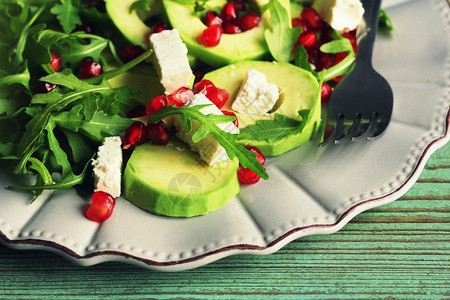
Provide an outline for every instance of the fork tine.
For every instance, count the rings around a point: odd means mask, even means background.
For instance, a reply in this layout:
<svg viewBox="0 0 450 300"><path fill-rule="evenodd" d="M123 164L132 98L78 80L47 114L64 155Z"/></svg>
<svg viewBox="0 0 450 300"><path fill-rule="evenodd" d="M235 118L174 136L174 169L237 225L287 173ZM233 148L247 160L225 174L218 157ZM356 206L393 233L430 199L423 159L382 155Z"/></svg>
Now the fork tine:
<svg viewBox="0 0 450 300"><path fill-rule="evenodd" d="M329 144L332 140L334 144L334 142L337 138L338 137L342 137L342 132L344 125L344 116L343 114L339 114L336 121L336 125L335 127L328 137L326 137L324 141L317 146L322 147Z"/></svg>
<svg viewBox="0 0 450 300"><path fill-rule="evenodd" d="M367 128L361 135L354 137L352 137L351 141L356 141L364 139L368 139L373 135L377 128L378 122L378 118L379 114L375 112L374 112L369 122L369 124Z"/></svg>
<svg viewBox="0 0 450 300"><path fill-rule="evenodd" d="M346 135L341 138L337 139L335 139L335 144L343 143L348 141L357 133L360 126L361 120L361 114L357 113L355 116L353 123L350 128Z"/></svg>

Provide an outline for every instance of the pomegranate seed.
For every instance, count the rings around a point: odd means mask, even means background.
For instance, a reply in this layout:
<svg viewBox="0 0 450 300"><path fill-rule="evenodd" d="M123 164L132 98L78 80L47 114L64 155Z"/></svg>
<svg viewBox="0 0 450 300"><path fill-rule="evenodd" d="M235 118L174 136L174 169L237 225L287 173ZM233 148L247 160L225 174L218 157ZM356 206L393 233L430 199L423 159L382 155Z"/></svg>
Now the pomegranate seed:
<svg viewBox="0 0 450 300"><path fill-rule="evenodd" d="M91 78L92 77L97 76L103 73L103 68L101 64L97 62L96 62L89 58L86 58L82 60L81 67L81 72L80 77L83 79Z"/></svg>
<svg viewBox="0 0 450 300"><path fill-rule="evenodd" d="M139 121L135 121L135 122L131 124L129 128L126 130L124 138L124 144L123 149L127 149L134 150L136 146L137 146L146 140L146 128L145 124Z"/></svg>
<svg viewBox="0 0 450 300"><path fill-rule="evenodd" d="M56 52L52 52L51 54L51 58L50 67L56 72L57 72L61 69L62 65L62 63L61 56Z"/></svg>
<svg viewBox="0 0 450 300"><path fill-rule="evenodd" d="M302 22L303 23L301 19L299 18L292 18L291 21L292 27L302 26Z"/></svg>
<svg viewBox="0 0 450 300"><path fill-rule="evenodd" d="M230 111L222 110L221 111L222 113L227 116L232 116L236 117L236 119L231 122L237 127L239 127L239 123L237 118L235 113Z"/></svg>
<svg viewBox="0 0 450 300"><path fill-rule="evenodd" d="M328 83L324 82L321 87L321 103L327 103L329 100L331 96L332 90L331 86Z"/></svg>
<svg viewBox="0 0 450 300"><path fill-rule="evenodd" d="M222 25L223 22L217 12L213 11L207 11L205 15L204 24L208 27L215 24Z"/></svg>
<svg viewBox="0 0 450 300"><path fill-rule="evenodd" d="M229 34L236 34L241 32L241 28L239 27L240 26L231 22L226 22L222 25L223 31L224 33Z"/></svg>
<svg viewBox="0 0 450 300"><path fill-rule="evenodd" d="M142 46L136 45L134 46L132 46L124 48L119 52L119 55L123 62L128 62L136 58L145 52L144 48Z"/></svg>
<svg viewBox="0 0 450 300"><path fill-rule="evenodd" d="M157 33L161 32L165 30L168 30L170 27L166 24L162 22L158 22L152 26L151 34L152 33Z"/></svg>
<svg viewBox="0 0 450 300"><path fill-rule="evenodd" d="M261 19L261 18L257 13L253 12L250 12L246 14L238 19L238 22L241 29L243 31L249 30L255 27L260 23Z"/></svg>
<svg viewBox="0 0 450 300"><path fill-rule="evenodd" d="M302 44L305 48L309 48L315 45L317 40L315 33L311 32L305 32L301 34L297 40L297 44Z"/></svg>
<svg viewBox="0 0 450 300"><path fill-rule="evenodd" d="M258 162L262 165L265 163L265 157L261 152L256 146L245 146L246 149L256 154Z"/></svg>
<svg viewBox="0 0 450 300"><path fill-rule="evenodd" d="M209 91L216 87L215 86L213 82L209 80L205 79L204 79L195 84L194 85L194 89L195 93L202 93L206 95L208 92Z"/></svg>
<svg viewBox="0 0 450 300"><path fill-rule="evenodd" d="M327 125L324 130L323 140L327 140L330 136L332 133L334 129L334 128L328 125Z"/></svg>
<svg viewBox="0 0 450 300"><path fill-rule="evenodd" d="M352 45L353 49L356 54L357 50L356 35L356 34L356 29L347 33L342 34L343 37L349 39Z"/></svg>
<svg viewBox="0 0 450 300"><path fill-rule="evenodd" d="M227 21L232 20L237 18L237 13L236 9L235 4L234 2L228 2L222 7L220 15L222 19L222 20Z"/></svg>
<svg viewBox="0 0 450 300"><path fill-rule="evenodd" d="M93 221L98 222L103 222L108 219L111 215L113 211L115 204L115 199L108 193L101 191L95 191L92 196L92 202L86 213L87 218Z"/></svg>
<svg viewBox="0 0 450 300"><path fill-rule="evenodd" d="M324 69L327 69L334 65L334 60L331 54L323 53L320 57L316 64L316 71L320 71Z"/></svg>
<svg viewBox="0 0 450 300"><path fill-rule="evenodd" d="M246 9L246 4L245 0L235 0L234 2L236 11L245 11Z"/></svg>
<svg viewBox="0 0 450 300"><path fill-rule="evenodd" d="M128 112L127 117L128 118L138 118L146 115L145 107L141 106L139 106L132 109L132 110Z"/></svg>
<svg viewBox="0 0 450 300"><path fill-rule="evenodd" d="M167 145L170 139L170 133L165 124L163 121L160 121L156 123L151 123L147 124L147 132L149 140L152 144L157 145Z"/></svg>
<svg viewBox="0 0 450 300"><path fill-rule="evenodd" d="M146 114L149 115L150 115L158 111L167 106L167 99L165 95L156 95L149 101L145 109Z"/></svg>
<svg viewBox="0 0 450 300"><path fill-rule="evenodd" d="M241 181L243 183L252 184L258 182L261 178L261 177L249 169L240 166L237 174L239 181Z"/></svg>
<svg viewBox="0 0 450 300"><path fill-rule="evenodd" d="M345 75L340 75L342 76L338 76L331 79L335 82L339 82L343 79Z"/></svg>
<svg viewBox="0 0 450 300"><path fill-rule="evenodd" d="M40 82L36 89L36 93L41 94L43 94L48 93L57 88L58 88L58 85L47 82Z"/></svg>
<svg viewBox="0 0 450 300"><path fill-rule="evenodd" d="M220 42L221 37L223 33L223 29L222 28L219 24L215 24L210 26L204 30L199 38L199 42L204 45L208 47L213 47L217 46Z"/></svg>
<svg viewBox="0 0 450 300"><path fill-rule="evenodd" d="M309 7L305 7L302 11L300 17L301 20L304 20L308 27L309 27L313 30L320 30L324 27L324 23L319 15L313 8Z"/></svg>
<svg viewBox="0 0 450 300"><path fill-rule="evenodd" d="M224 89L222 89L215 87L215 88L208 92L208 93L204 95L215 104L219 109L222 108L227 101L229 97L229 93Z"/></svg>
<svg viewBox="0 0 450 300"><path fill-rule="evenodd" d="M336 53L334 64L335 65L342 61L342 60L348 56L348 53L344 52L338 52L340 53Z"/></svg>
<svg viewBox="0 0 450 300"><path fill-rule="evenodd" d="M178 107L183 107L187 102L189 100L194 96L194 92L191 90L185 87L181 87L169 95L168 96L168 101L171 105L175 105Z"/></svg>

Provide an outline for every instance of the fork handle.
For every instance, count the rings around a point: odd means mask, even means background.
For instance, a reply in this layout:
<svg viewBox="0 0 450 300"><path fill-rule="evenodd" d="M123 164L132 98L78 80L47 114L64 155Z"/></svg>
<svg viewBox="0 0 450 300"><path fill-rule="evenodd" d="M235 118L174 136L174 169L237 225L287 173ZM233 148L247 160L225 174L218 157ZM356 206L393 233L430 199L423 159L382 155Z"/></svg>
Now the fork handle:
<svg viewBox="0 0 450 300"><path fill-rule="evenodd" d="M375 39L377 31L379 14L382 0L361 0L365 11L363 17L365 24L363 31L359 35L357 58L356 63L360 62L364 64L367 64L371 65L373 50L373 46Z"/></svg>

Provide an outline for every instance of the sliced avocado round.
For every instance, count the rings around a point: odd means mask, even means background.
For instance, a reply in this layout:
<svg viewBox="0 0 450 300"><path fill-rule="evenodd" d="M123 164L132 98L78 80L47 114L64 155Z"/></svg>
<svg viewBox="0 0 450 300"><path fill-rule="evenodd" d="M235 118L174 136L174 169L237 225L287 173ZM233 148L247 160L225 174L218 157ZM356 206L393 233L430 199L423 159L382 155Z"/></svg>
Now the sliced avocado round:
<svg viewBox="0 0 450 300"><path fill-rule="evenodd" d="M211 167L201 160L198 154L191 151L187 145L173 138L168 146L157 146L149 144L144 144L137 147L132 154L126 166L123 178L124 197L137 206L152 213L174 217L188 217L207 214L221 207L236 195L239 190L239 185L237 174L239 163L237 159L222 162Z"/></svg>
<svg viewBox="0 0 450 300"><path fill-rule="evenodd" d="M302 119L298 112L305 109L311 109L303 129L299 134L291 134L275 142L264 140L248 139L239 141L243 144L257 146L265 156L274 156L282 154L299 146L309 141L319 128L321 117L321 112L320 91L317 79L309 72L288 63L282 63L258 61L242 61L216 70L206 74L204 78L210 80L218 87L226 89L230 95L229 100L222 109L232 111L231 106L246 76L248 70L255 69L260 72L264 73L268 82L276 84L280 92L280 96L274 107L270 110L268 114L260 118L253 117L236 112L240 128L255 124L259 120L274 120L277 113L296 120Z"/></svg>
<svg viewBox="0 0 450 300"><path fill-rule="evenodd" d="M106 11L116 26L129 41L134 45L139 45L145 48L148 48L147 38L151 31L151 30L142 20L150 17L154 15L162 13L162 9L161 0L151 0L149 6L149 10L143 11L133 10L130 12L131 5L137 0L105 0Z"/></svg>
<svg viewBox="0 0 450 300"><path fill-rule="evenodd" d="M190 53L207 64L214 66L222 66L242 60L246 60L261 59L267 57L269 52L264 37L264 30L268 27L269 19L269 13L267 9L262 15L260 24L256 27L250 30L237 34L223 34L220 43L215 47L207 47L199 43L197 39L207 27L198 16L195 12L193 5L183 4L178 1L170 0L162 0L165 12L173 28L178 30L182 39L186 45ZM212 10L219 11L222 6L228 1L224 0L210 0L205 3L205 11Z"/></svg>

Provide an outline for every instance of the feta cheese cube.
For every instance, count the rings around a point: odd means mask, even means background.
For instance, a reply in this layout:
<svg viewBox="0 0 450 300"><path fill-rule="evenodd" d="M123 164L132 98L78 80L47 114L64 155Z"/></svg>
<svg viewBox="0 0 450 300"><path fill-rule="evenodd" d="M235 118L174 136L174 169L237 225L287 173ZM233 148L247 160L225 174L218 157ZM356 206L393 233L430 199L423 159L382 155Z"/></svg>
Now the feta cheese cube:
<svg viewBox="0 0 450 300"><path fill-rule="evenodd" d="M176 28L171 30L165 30L161 32L150 35L150 46L153 50L153 64L158 74L161 83L165 89L165 93L169 94L181 87L189 87L192 73L187 56L188 51L186 46L182 41Z"/></svg>
<svg viewBox="0 0 450 300"><path fill-rule="evenodd" d="M174 123L177 130L177 135L180 139L189 144L192 150L198 152L200 156L208 165L213 166L220 162L225 161L229 159L225 149L221 146L215 137L210 134L195 144L192 140L192 137L197 130L202 126L197 120L192 120L192 130L188 133L184 128L181 119L177 116L174 117ZM199 105L211 104L211 106L204 107L199 111L206 115L210 114L223 115L219 108L212 102L202 93L198 93L191 98L185 105L187 107L191 107ZM239 129L231 122L216 125L224 131L234 134L239 134Z"/></svg>
<svg viewBox="0 0 450 300"><path fill-rule="evenodd" d="M328 24L337 31L350 31L355 29L362 21L364 10L362 3L358 0L315 0L312 5L312 6L318 13L322 18Z"/></svg>
<svg viewBox="0 0 450 300"><path fill-rule="evenodd" d="M259 118L267 114L274 106L279 97L279 91L277 86L273 83L268 83L265 74L253 69L249 69L246 77L232 104L231 108L239 113Z"/></svg>
<svg viewBox="0 0 450 300"><path fill-rule="evenodd" d="M107 137L99 148L98 150L97 157L92 163L95 180L95 191L103 191L108 193L115 198L120 196L121 192L121 175L122 159L121 138L117 136L115 137Z"/></svg>

